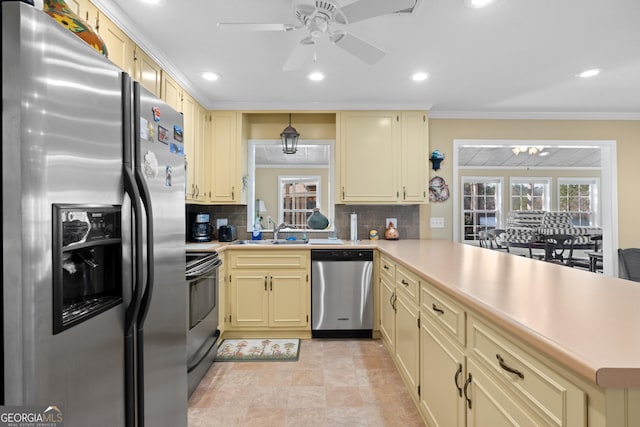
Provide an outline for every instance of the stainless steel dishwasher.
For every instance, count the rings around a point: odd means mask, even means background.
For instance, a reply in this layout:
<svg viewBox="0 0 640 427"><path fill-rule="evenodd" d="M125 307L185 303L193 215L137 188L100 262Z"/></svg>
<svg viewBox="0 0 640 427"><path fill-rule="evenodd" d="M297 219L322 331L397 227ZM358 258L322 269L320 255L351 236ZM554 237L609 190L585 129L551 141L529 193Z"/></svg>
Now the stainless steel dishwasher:
<svg viewBox="0 0 640 427"><path fill-rule="evenodd" d="M373 317L372 284L373 262L373 250L364 250L321 249L311 251L312 324L312 336L316 338L333 338L372 337Z"/></svg>

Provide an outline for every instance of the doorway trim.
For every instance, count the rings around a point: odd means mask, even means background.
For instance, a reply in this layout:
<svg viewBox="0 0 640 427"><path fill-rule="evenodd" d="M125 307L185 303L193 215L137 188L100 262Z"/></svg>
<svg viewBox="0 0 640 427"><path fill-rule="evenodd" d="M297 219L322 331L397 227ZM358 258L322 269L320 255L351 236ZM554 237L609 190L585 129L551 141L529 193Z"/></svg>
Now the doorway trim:
<svg viewBox="0 0 640 427"><path fill-rule="evenodd" d="M453 146L453 240L461 243L461 232L460 228L461 214L461 197L459 173L459 151L462 146L477 145L491 145L566 146L584 146L601 148L601 185L600 194L601 224L603 232L602 248L603 252L603 274L617 278L618 272L617 257L618 235L617 152L617 144L615 140L522 140L516 139L510 140L498 139L453 139Z"/></svg>

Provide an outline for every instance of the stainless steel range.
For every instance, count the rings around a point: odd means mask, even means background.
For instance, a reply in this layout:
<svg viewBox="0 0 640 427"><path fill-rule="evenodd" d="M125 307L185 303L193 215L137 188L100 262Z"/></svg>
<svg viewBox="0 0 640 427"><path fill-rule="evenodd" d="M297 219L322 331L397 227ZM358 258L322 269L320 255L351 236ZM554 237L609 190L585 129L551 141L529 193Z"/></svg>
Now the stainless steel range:
<svg viewBox="0 0 640 427"><path fill-rule="evenodd" d="M189 253L186 257L186 276L189 292L189 313L187 337L187 358L188 388L189 396L193 392L215 359L216 354L219 343L218 316L219 312L218 303L218 269L222 262L217 253Z"/></svg>

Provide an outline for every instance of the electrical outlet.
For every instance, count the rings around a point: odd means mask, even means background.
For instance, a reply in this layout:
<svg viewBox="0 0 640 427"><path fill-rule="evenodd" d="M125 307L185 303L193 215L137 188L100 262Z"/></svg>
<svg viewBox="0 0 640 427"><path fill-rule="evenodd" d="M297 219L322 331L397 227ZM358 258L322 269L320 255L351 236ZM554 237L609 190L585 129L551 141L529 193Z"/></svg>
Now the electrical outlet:
<svg viewBox="0 0 640 427"><path fill-rule="evenodd" d="M390 223L393 223L394 227L397 228L398 228L398 225L397 218L386 218L386 228L389 228Z"/></svg>
<svg viewBox="0 0 640 427"><path fill-rule="evenodd" d="M216 228L219 228L220 226L227 225L228 223L228 219L226 218L216 219Z"/></svg>
<svg viewBox="0 0 640 427"><path fill-rule="evenodd" d="M445 218L443 217L430 217L430 228L444 228L445 226Z"/></svg>

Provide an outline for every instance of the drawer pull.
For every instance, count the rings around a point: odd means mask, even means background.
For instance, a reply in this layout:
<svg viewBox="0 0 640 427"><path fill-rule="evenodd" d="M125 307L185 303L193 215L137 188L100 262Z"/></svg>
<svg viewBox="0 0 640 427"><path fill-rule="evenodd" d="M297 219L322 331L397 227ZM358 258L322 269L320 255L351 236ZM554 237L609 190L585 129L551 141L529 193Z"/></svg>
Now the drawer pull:
<svg viewBox="0 0 640 427"><path fill-rule="evenodd" d="M463 391L462 388L458 383L458 379L462 372L462 364L459 364L458 368L455 374L454 379L455 385L458 391L460 397L464 396L463 395Z"/></svg>
<svg viewBox="0 0 640 427"><path fill-rule="evenodd" d="M383 267L384 269L388 271L389 270L389 266L387 266L386 263Z"/></svg>
<svg viewBox="0 0 640 427"><path fill-rule="evenodd" d="M507 365L504 361L504 359L498 354L496 354L497 359L501 368L506 371L511 373L517 375L519 378L524 379L524 374L520 371Z"/></svg>
<svg viewBox="0 0 640 427"><path fill-rule="evenodd" d="M472 402L467 392L468 388L472 381L472 376L470 372L468 375L468 378L465 383L464 388L464 396L466 400L468 408L468 409L472 409Z"/></svg>
<svg viewBox="0 0 640 427"><path fill-rule="evenodd" d="M440 308L434 303L432 305L432 310L438 313L443 314L444 314L444 310Z"/></svg>
<svg viewBox="0 0 640 427"><path fill-rule="evenodd" d="M401 282L403 285L407 286L410 284L403 279L401 281Z"/></svg>

